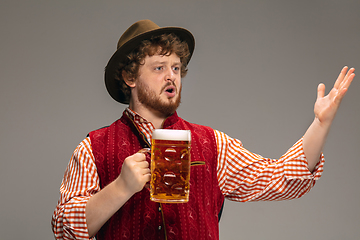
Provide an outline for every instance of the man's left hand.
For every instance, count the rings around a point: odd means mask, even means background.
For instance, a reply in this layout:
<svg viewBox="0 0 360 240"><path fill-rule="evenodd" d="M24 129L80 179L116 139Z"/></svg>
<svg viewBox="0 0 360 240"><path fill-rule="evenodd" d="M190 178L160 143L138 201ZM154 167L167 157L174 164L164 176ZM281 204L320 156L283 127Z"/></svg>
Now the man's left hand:
<svg viewBox="0 0 360 240"><path fill-rule="evenodd" d="M342 100L355 76L354 70L356 69L352 68L349 71L346 65L341 71L334 85L329 94L325 96L325 86L322 82L318 87L317 99L315 103L314 110L315 116L321 124L330 124L334 118Z"/></svg>

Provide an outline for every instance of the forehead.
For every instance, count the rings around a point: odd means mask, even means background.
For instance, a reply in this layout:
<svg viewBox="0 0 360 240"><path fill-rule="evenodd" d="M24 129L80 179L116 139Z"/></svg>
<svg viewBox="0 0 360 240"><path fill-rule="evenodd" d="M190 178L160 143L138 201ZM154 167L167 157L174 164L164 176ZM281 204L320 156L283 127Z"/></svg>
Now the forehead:
<svg viewBox="0 0 360 240"><path fill-rule="evenodd" d="M173 53L169 55L162 55L158 53L155 54L151 56L147 55L146 55L144 59L144 65L162 63L179 64L181 64L180 58L174 53Z"/></svg>

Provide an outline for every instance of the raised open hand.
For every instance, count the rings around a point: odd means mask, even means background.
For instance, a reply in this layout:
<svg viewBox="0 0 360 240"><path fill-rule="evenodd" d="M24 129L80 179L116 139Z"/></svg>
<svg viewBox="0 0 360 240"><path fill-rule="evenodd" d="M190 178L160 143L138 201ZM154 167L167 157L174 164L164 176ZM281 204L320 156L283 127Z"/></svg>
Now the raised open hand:
<svg viewBox="0 0 360 240"><path fill-rule="evenodd" d="M323 124L330 124L334 118L342 100L355 76L354 70L356 69L352 68L349 71L346 65L341 71L334 85L329 94L325 96L325 85L321 83L318 87L317 99L315 103L314 109L315 117Z"/></svg>

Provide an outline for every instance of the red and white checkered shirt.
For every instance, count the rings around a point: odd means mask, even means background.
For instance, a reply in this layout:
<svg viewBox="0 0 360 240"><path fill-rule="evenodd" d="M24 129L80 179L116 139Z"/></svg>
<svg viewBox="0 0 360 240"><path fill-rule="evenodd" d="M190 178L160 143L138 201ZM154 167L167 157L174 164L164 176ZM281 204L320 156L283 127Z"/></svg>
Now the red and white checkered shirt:
<svg viewBox="0 0 360 240"><path fill-rule="evenodd" d="M214 130L217 146L218 157L217 158L217 176L220 188L225 197L231 200L243 202L252 201L267 201L291 199L300 197L309 191L314 185L316 180L320 178L323 171L324 158L321 154L320 160L312 174L308 169L307 161L303 149L302 138L297 142L279 159L269 159L250 152L243 147L241 141L234 139L219 131ZM75 150L66 169L60 189L60 198L52 218L52 226L56 239L89 239L86 221L85 209L87 202L92 195L100 191L99 178L96 167L91 145L90 138L86 137L78 146ZM151 137L154 126L135 112L128 108L124 111L136 124L141 132L145 135L149 142L151 142Z"/></svg>

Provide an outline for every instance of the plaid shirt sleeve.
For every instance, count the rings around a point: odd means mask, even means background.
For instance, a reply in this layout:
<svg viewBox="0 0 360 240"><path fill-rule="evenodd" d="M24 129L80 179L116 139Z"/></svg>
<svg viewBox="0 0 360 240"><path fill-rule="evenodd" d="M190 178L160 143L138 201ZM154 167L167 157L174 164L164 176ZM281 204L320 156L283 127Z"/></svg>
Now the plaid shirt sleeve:
<svg viewBox="0 0 360 240"><path fill-rule="evenodd" d="M52 228L56 239L89 239L88 231L86 221L85 209L87 202L91 196L100 190L99 180L93 155L90 142L90 138L85 138L75 150L66 169L60 189L60 198L52 217Z"/></svg>
<svg viewBox="0 0 360 240"><path fill-rule="evenodd" d="M324 157L321 153L320 160L312 173L308 170L307 161L303 149L302 138L297 142L282 156L278 159L269 159L250 152L243 147L241 141L234 139L219 131L214 130L218 149L218 162L217 171L220 188L225 197L231 200L244 202L251 201L268 201L292 199L301 197L311 189L322 175L324 162Z"/></svg>
<svg viewBox="0 0 360 240"><path fill-rule="evenodd" d="M215 134L218 148L218 167L217 171L220 189L229 200L241 201L280 200L298 198L308 192L314 185L316 180L320 178L323 170L324 159L323 154L313 173L310 173L307 167L307 162L303 151L301 139L278 160L264 158L259 155L250 152L244 148L239 140L233 139L225 134L215 130ZM85 209L88 199L94 194L100 190L99 179L91 147L90 138L85 138L75 150L66 169L60 189L60 199L52 217L52 228L56 239L89 239L86 221Z"/></svg>

